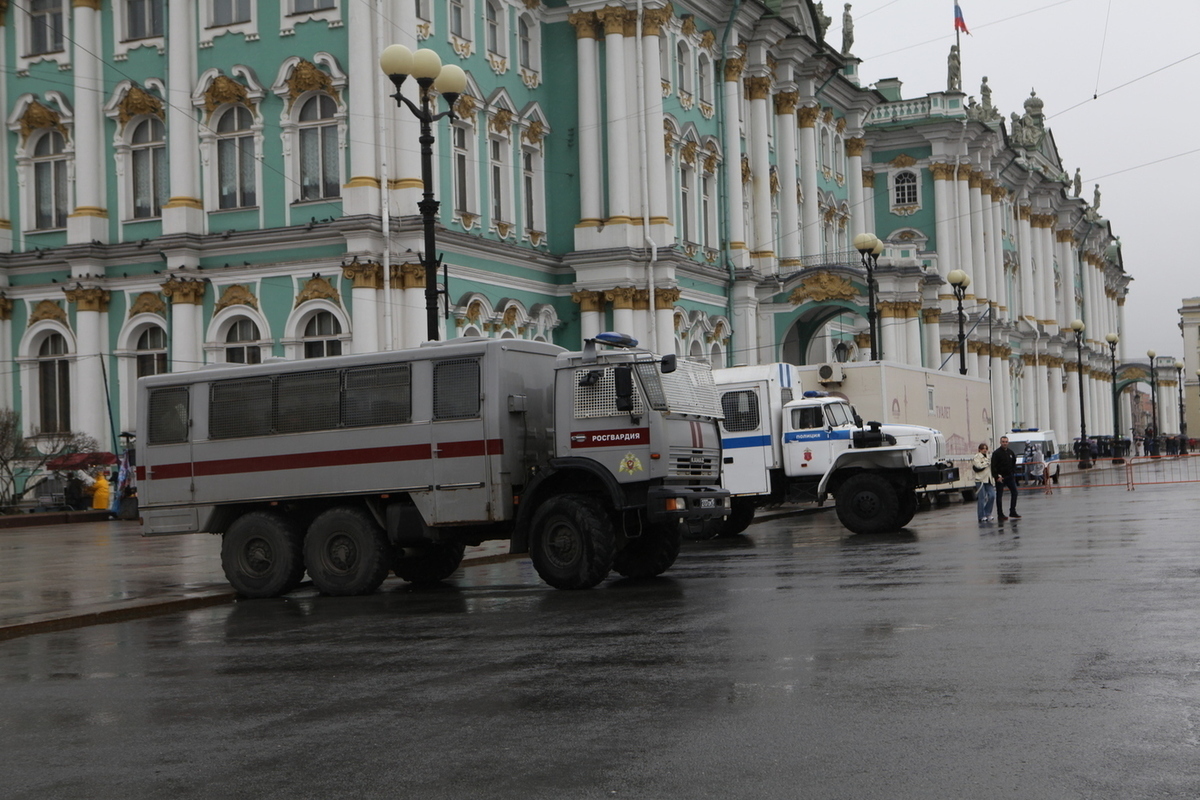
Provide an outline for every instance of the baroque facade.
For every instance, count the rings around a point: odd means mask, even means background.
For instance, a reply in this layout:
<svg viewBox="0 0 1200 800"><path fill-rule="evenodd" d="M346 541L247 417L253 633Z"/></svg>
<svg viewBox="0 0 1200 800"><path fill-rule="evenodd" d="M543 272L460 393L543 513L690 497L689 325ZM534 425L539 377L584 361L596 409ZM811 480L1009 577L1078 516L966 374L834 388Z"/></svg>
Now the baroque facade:
<svg viewBox="0 0 1200 800"><path fill-rule="evenodd" d="M876 270L882 358L935 369L956 370L957 310L945 276L958 267L973 277L966 307L970 374L991 377L998 424L1076 429L1081 380L1092 431L1107 432L1110 352L1104 334L1120 332L1128 276L1096 191L1089 204L1071 184L1035 96L1011 119L955 90L905 100L898 80L860 86L857 58L824 41L829 19L811 0L604 3L567 0L45 0L28 13L3 6L3 104L8 122L0 195L0 346L11 368L0 386L0 406L19 409L27 433L80 429L109 446L132 427L137 376L274 357L297 358L415 346L426 336L419 124L395 99L376 59L388 43L430 48L467 71L468 87L434 131L443 336L529 337L572 347L603 329L626 330L656 350L707 359L715 366L783 360L805 363L869 358L866 271L852 241L868 230L884 242ZM1086 321L1081 370L1070 321Z"/></svg>

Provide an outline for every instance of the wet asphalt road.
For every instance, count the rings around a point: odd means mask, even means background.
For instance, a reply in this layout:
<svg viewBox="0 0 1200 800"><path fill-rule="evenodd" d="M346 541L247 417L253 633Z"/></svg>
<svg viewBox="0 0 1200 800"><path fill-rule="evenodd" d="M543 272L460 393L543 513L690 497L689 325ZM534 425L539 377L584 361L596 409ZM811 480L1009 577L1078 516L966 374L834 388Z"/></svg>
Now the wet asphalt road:
<svg viewBox="0 0 1200 800"><path fill-rule="evenodd" d="M1022 496L1022 521L978 527L972 507L956 505L919 514L903 536L848 537L829 513L759 522L738 540L691 543L665 578L641 582L612 580L589 592L557 592L540 583L527 560L471 568L437 590L393 590L356 599L321 598L310 593L0 642L0 797L19 798L1192 798L1200 796L1200 551L1197 541L1200 495L1195 484Z"/></svg>

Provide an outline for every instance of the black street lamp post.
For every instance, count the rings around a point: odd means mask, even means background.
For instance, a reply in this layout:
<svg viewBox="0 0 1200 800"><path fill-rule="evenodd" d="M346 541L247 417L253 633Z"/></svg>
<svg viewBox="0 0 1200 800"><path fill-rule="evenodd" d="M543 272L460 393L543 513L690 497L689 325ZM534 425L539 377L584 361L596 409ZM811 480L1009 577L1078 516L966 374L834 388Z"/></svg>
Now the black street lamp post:
<svg viewBox="0 0 1200 800"><path fill-rule="evenodd" d="M445 117L455 118L453 106L466 86L466 73L456 65L442 65L438 53L427 49L419 49L414 53L403 45L393 44L383 50L379 62L382 70L392 82L397 91L392 95L399 107L406 106L420 122L421 169L424 192L418 207L423 218L424 242L425 293L428 341L439 340L437 271L438 263L435 238L435 223L440 203L434 197L432 163L434 138L432 124ZM401 93L402 85L411 74L419 85L420 105L415 104ZM447 110L436 115L431 111L436 99L431 96L431 90L441 95L446 100Z"/></svg>
<svg viewBox="0 0 1200 800"><path fill-rule="evenodd" d="M1185 366L1182 361L1176 360L1174 364L1177 371L1178 401L1179 409L1179 455L1187 454L1187 437L1183 388L1182 370Z"/></svg>
<svg viewBox="0 0 1200 800"><path fill-rule="evenodd" d="M1122 464L1124 452L1121 441L1119 402L1120 394L1117 387L1116 349L1120 337L1115 333L1108 333L1106 337L1110 352L1112 392L1113 434L1113 464Z"/></svg>
<svg viewBox="0 0 1200 800"><path fill-rule="evenodd" d="M1148 448L1147 455L1158 456L1158 438L1159 434L1157 404L1157 391L1156 368L1155 361L1157 353L1153 350L1148 350L1147 355L1149 359L1150 367L1151 394L1152 404L1152 421L1151 430L1153 434L1152 441L1145 442Z"/></svg>
<svg viewBox="0 0 1200 800"><path fill-rule="evenodd" d="M871 361L882 359L882 348L878 338L878 332L876 302L876 284L874 274L878 259L883 249L883 244L873 233L863 233L856 236L854 240L854 246L861 256L863 266L867 274L868 296L868 318L869 334L871 342Z"/></svg>
<svg viewBox="0 0 1200 800"><path fill-rule="evenodd" d="M965 340L963 302L967 288L970 286L971 280L970 276L962 270L958 269L952 271L946 276L957 302L958 332L958 344L960 365L959 370L962 376L968 373L965 356Z"/></svg>
<svg viewBox="0 0 1200 800"><path fill-rule="evenodd" d="M1071 322L1071 328L1074 332L1076 342L1079 392L1080 418L1080 443L1078 468L1083 469L1088 469L1092 467L1090 447L1087 438L1083 364L1082 358L1084 322L1078 318Z"/></svg>

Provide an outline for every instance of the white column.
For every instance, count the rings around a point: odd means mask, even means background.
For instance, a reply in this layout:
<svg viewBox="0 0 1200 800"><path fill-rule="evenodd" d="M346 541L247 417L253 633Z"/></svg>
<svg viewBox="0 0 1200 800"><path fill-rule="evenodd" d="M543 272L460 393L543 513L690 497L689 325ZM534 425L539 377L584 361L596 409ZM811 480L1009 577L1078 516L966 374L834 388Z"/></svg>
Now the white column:
<svg viewBox="0 0 1200 800"><path fill-rule="evenodd" d="M627 13L625 8L610 6L596 12L604 27L605 37L605 57L606 113L608 169L608 222L618 224L630 222L631 209L629 184L627 127L629 123L629 106L626 95L627 89L625 78L624 30Z"/></svg>
<svg viewBox="0 0 1200 800"><path fill-rule="evenodd" d="M1008 432L1013 426L1014 412L1011 371L1011 358L1006 348L999 348L996 367L999 378L998 394L994 414L994 425L997 436L1001 433Z"/></svg>
<svg viewBox="0 0 1200 800"><path fill-rule="evenodd" d="M897 331L898 321L896 316L899 311L893 302L878 303L880 310L877 319L880 336L880 342L883 356L888 360L899 362L904 362L903 352L899 348Z"/></svg>
<svg viewBox="0 0 1200 800"><path fill-rule="evenodd" d="M75 174L75 207L67 221L67 240L69 244L85 244L94 241L107 242L109 238L106 191L106 167L111 158L104 139L106 127L101 105L107 93L103 83L100 3L82 3L77 1L73 6L73 51L71 63L73 74L75 123L72 130L75 152L73 163ZM190 110L190 85L188 92L176 101ZM186 144L195 154L198 140L193 136ZM12 13L25 14L24 10L13 9Z"/></svg>
<svg viewBox="0 0 1200 800"><path fill-rule="evenodd" d="M72 392L72 427L78 431L91 436L99 443L101 450L109 450L112 446L108 416L107 394L108 388L105 384L103 359L107 352L106 322L109 293L99 288L70 289L66 294L68 301L76 304L75 328L77 345L77 358L75 376L78 390Z"/></svg>
<svg viewBox="0 0 1200 800"><path fill-rule="evenodd" d="M1057 359L1049 368L1050 406L1050 416L1047 426L1057 432L1061 431L1066 422L1065 394L1062 390L1063 366Z"/></svg>
<svg viewBox="0 0 1200 800"><path fill-rule="evenodd" d="M758 302L755 289L756 282L752 280L743 280L735 283L732 291L734 340L728 358L730 365L752 365L762 363L758 349Z"/></svg>
<svg viewBox="0 0 1200 800"><path fill-rule="evenodd" d="M1061 272L1063 312L1063 317L1060 321L1061 327L1069 327L1070 323L1078 317L1074 288L1077 265L1077 259L1073 244L1073 237L1070 229L1060 229L1056 234Z"/></svg>
<svg viewBox="0 0 1200 800"><path fill-rule="evenodd" d="M820 106L804 106L798 110L800 165L800 180L803 198L803 204L801 210L803 255L818 255L823 251L818 196L816 123L820 110Z"/></svg>
<svg viewBox="0 0 1200 800"><path fill-rule="evenodd" d="M1050 335L1056 334L1059 328L1054 275L1054 253L1052 229L1054 217L1048 214L1043 216L1043 225L1034 229L1035 233L1040 244L1039 248L1042 284L1040 289L1044 300L1044 315L1039 319Z"/></svg>
<svg viewBox="0 0 1200 800"><path fill-rule="evenodd" d="M773 220L770 180L769 110L771 78L764 76L751 76L748 80L750 99L749 151L751 170L753 237L751 243L751 257L756 260L764 273L774 271L774 258L775 252L772 225Z"/></svg>
<svg viewBox="0 0 1200 800"><path fill-rule="evenodd" d="M1037 313L1036 308L1030 218L1030 207L1022 204L1019 208L1017 225L1020 279L1020 307L1013 312L1012 316L1014 320L1021 318L1032 321L1036 326Z"/></svg>
<svg viewBox="0 0 1200 800"><path fill-rule="evenodd" d="M187 233L202 233L206 227L199 185L198 125L191 103L191 97L196 78L195 69L197 47L196 26L197 5L195 0L179 0L171 3L168 18L167 57L168 86L167 109L167 140L170 182L169 199L162 208L162 226L164 234Z"/></svg>
<svg viewBox="0 0 1200 800"><path fill-rule="evenodd" d="M207 284L202 281L182 280L172 278L162 285L162 293L170 302L169 339L171 351L171 372L184 372L196 369L204 364L202 313L202 306Z"/></svg>
<svg viewBox="0 0 1200 800"><path fill-rule="evenodd" d="M418 205L423 193L419 144L420 128L418 120L407 108L398 108L392 99L382 100L381 112L387 116L387 137L383 145L388 149L389 199L391 214L401 216L412 216L418 214ZM415 51L422 46L417 37L417 21L414 3L409 0L390 0L391 20L382 20L384 44L399 43ZM410 99L419 100L413 81L409 81L404 88ZM399 340L393 338L389 341L381 341L381 348L387 348ZM393 308L399 308L403 302L398 297L393 299ZM435 142L435 159L442 143ZM448 206L447 200L443 198L442 210ZM386 287L384 293L385 301L390 292ZM396 314L381 317L391 316L394 328ZM387 94L393 94L389 81ZM371 70L379 72L378 66L372 65ZM369 6L370 1L359 4Z"/></svg>
<svg viewBox="0 0 1200 800"><path fill-rule="evenodd" d="M1021 384L1022 407L1018 427L1032 427L1037 426L1037 393L1035 370L1031 358L1022 353L1023 368Z"/></svg>
<svg viewBox="0 0 1200 800"><path fill-rule="evenodd" d="M425 294L425 270L423 265L406 263L396 267L398 275L391 286L394 295L398 289L402 294L402 308L400 314L393 316L394 324L400 325L400 335L396 337L402 349L416 347L428 339L428 324ZM445 323L440 321L439 338L445 339Z"/></svg>
<svg viewBox="0 0 1200 800"><path fill-rule="evenodd" d="M955 193L956 212L954 219L954 226L956 231L958 248L958 267L970 275L974 284L977 280L973 258L973 248L971 235L970 194L970 179L971 171L969 165L963 164L956 169Z"/></svg>
<svg viewBox="0 0 1200 800"><path fill-rule="evenodd" d="M668 195L668 184L664 175L666 155L663 133L664 124L660 47L665 46L657 22L661 16L665 16L665 8L654 11L646 11L644 15L646 20L641 41L643 57L643 92L646 99L645 125L647 129L646 172L648 180L650 222L652 226L667 226L670 222L672 204ZM654 239L665 239L668 229L663 227L660 234L656 231ZM694 174L699 175L701 171L699 163ZM698 153L697 161L703 160Z"/></svg>
<svg viewBox="0 0 1200 800"><path fill-rule="evenodd" d="M991 241L993 253L993 271L996 300L999 306L997 318L1001 320L1009 319L1012 312L1013 300L1009 295L1009 287L1004 262L1003 237L1003 213L1004 209L1003 200L1007 193L1003 187L992 186L991 202L992 227L994 235Z"/></svg>
<svg viewBox="0 0 1200 800"><path fill-rule="evenodd" d="M376 264L355 264L343 268L343 276L353 282L351 292L353 337L352 352L356 354L379 351L379 322L381 314L381 295L382 267Z"/></svg>
<svg viewBox="0 0 1200 800"><path fill-rule="evenodd" d="M571 299L580 305L581 339L585 340L593 338L602 331L602 326L604 319L605 297L603 292L581 290L572 293ZM582 341L578 344L582 346Z"/></svg>
<svg viewBox="0 0 1200 800"><path fill-rule="evenodd" d="M922 308L920 314L923 342L923 364L926 368L938 370L944 357L940 348L940 308Z"/></svg>
<svg viewBox="0 0 1200 800"><path fill-rule="evenodd" d="M617 287L605 292L606 299L613 303L613 328L619 332L632 332L635 326L633 305L636 290L630 287Z"/></svg>
<svg viewBox="0 0 1200 800"><path fill-rule="evenodd" d="M993 204L991 198L991 179L983 179L980 200L981 209L980 213L983 235L982 271L986 274L986 297L989 305L994 313L999 305L1000 292L995 264L995 253L993 245L996 237L996 230L993 223Z"/></svg>
<svg viewBox="0 0 1200 800"><path fill-rule="evenodd" d="M947 164L930 164L930 170L933 176L935 211L935 231L938 256L938 272L944 279L951 270L961 267L958 260L957 233L953 223L955 218L954 181L954 166Z"/></svg>
<svg viewBox="0 0 1200 800"><path fill-rule="evenodd" d="M907 350L905 361L908 365L915 367L922 367L921 333L922 327L919 314L920 314L919 304L913 303L908 306L903 322Z"/></svg>
<svg viewBox="0 0 1200 800"><path fill-rule="evenodd" d="M353 2L344 7L347 21L347 38L354 43L349 49L347 62L350 78L347 89L349 106L354 112L350 115L348 138L350 175L344 186L343 197L343 212L346 216L363 214L378 215L380 211L380 154L377 146L378 116L377 99L379 95L377 81L386 81L377 64L375 25L376 9L373 2Z"/></svg>
<svg viewBox="0 0 1200 800"><path fill-rule="evenodd" d="M741 72L744 65L744 57L726 59L724 69L723 98L725 118L724 158L727 228L731 256L739 266L748 266L745 262L747 236L744 225L743 210L744 199L741 168L740 107ZM735 327L735 337L741 332Z"/></svg>
<svg viewBox="0 0 1200 800"><path fill-rule="evenodd" d="M970 240L972 257L972 285L978 302L983 303L992 297L991 287L985 254L986 241L982 197L982 174L977 171L971 171L968 181L968 198L969 220L964 220L967 225Z"/></svg>
<svg viewBox="0 0 1200 800"><path fill-rule="evenodd" d="M597 227L603 219L602 188L601 170L605 160L600 141L600 114L596 16L591 12L575 12L568 19L575 28L576 36L578 124L578 166L580 178L580 220L578 225L582 227Z"/></svg>
<svg viewBox="0 0 1200 800"><path fill-rule="evenodd" d="M777 167L780 186L779 207L779 260L781 271L788 272L800 266L799 258L802 252L799 211L796 188L797 184L797 136L795 110L798 96L796 92L780 92L774 96L776 119L775 119ZM851 181L851 202L853 206L854 189Z"/></svg>
<svg viewBox="0 0 1200 800"><path fill-rule="evenodd" d="M1035 368L1037 387L1037 426L1044 428L1049 427L1050 416L1049 371L1046 361L1047 357L1044 353L1039 359L1038 364Z"/></svg>
<svg viewBox="0 0 1200 800"><path fill-rule="evenodd" d="M865 203L862 178L862 154L866 139L859 137L845 139L847 162L847 171L846 180L851 219L850 220L850 239L852 243L855 236L864 232L873 232Z"/></svg>
<svg viewBox="0 0 1200 800"><path fill-rule="evenodd" d="M674 343L674 306L678 301L681 292L677 287L657 289L655 293L655 328L657 336L655 351L660 354L669 354L675 352Z"/></svg>

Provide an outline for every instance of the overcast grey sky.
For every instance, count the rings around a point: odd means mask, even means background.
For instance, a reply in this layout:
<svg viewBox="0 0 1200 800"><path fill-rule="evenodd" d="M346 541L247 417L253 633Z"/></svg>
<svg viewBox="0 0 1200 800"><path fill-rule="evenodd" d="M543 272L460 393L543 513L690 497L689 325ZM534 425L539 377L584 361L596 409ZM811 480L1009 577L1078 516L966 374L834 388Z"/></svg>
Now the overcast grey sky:
<svg viewBox="0 0 1200 800"><path fill-rule="evenodd" d="M1126 304L1125 352L1130 359L1144 358L1147 349L1182 358L1178 310L1184 297L1200 297L1200 270L1192 263L1199 257L1196 245L1181 244L1195 237L1200 168L1200 38L1200 0L959 0L971 36L962 35L963 89L978 98L981 77L987 75L995 104L1007 119L1036 88L1068 175L1081 167L1085 198L1091 201L1094 184L1101 184L1101 212L1122 242L1125 269L1133 278ZM888 76L901 79L906 99L945 89L947 53L954 42L953 0L852 0L855 38L853 54L862 60L859 77L865 86ZM826 14L834 18L826 40L840 44L842 2L825 0Z"/></svg>

